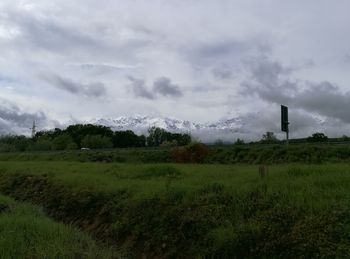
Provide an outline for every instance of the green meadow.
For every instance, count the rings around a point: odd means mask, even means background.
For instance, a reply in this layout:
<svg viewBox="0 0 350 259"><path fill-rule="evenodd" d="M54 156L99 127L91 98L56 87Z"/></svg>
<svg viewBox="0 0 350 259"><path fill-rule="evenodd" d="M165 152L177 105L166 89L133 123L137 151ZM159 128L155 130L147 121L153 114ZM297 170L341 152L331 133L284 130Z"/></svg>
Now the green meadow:
<svg viewBox="0 0 350 259"><path fill-rule="evenodd" d="M350 165L346 163L312 164L295 163L265 166L263 175L259 174L258 165L178 164L159 164L91 163L52 161L1 161L0 166L0 192L21 201L30 202L42 208L45 213L55 221L74 226L100 243L123 252L127 257L164 258L338 258L350 257ZM65 246L65 240L58 239L63 242L61 252L75 250ZM76 242L76 251L80 251L80 242ZM48 241L53 238L48 234Z"/></svg>

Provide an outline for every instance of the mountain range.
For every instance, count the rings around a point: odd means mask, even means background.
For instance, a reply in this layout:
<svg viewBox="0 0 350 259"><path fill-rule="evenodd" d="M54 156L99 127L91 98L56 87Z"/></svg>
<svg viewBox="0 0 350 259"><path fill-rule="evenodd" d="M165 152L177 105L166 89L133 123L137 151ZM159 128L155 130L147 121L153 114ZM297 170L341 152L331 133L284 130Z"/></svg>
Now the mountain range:
<svg viewBox="0 0 350 259"><path fill-rule="evenodd" d="M197 123L186 120L182 120L174 118L166 117L135 116L120 116L122 117L110 118L105 118L93 119L83 122L97 125L101 125L109 127L114 131L123 130L131 130L138 134L143 134L147 133L148 129L153 126L161 128L171 132L188 133L197 138L203 141L213 141L219 138L223 140L229 139L233 140L233 133L239 133L241 130L241 122L239 118L234 118L223 120L213 123Z"/></svg>
<svg viewBox="0 0 350 259"><path fill-rule="evenodd" d="M122 116L121 117L113 118L92 119L84 123L91 123L91 124L107 126L115 130L140 130L144 131L153 126L157 127L162 128L168 131L185 132L200 130L230 130L235 131L239 125L240 120L235 118L226 120L222 120L218 122L214 123L197 123L186 120L182 120L174 118L166 117L135 116L130 117Z"/></svg>

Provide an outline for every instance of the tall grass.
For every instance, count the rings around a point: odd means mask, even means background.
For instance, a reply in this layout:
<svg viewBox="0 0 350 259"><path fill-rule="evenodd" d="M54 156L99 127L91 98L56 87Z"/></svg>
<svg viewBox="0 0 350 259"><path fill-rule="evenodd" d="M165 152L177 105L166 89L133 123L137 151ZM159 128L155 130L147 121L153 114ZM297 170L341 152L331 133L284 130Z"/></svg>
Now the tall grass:
<svg viewBox="0 0 350 259"><path fill-rule="evenodd" d="M9 198L0 195L0 258L117 258L112 252L98 247L92 239L74 228L62 225L54 222L45 216L39 208L27 204L23 204L16 202Z"/></svg>
<svg viewBox="0 0 350 259"><path fill-rule="evenodd" d="M350 238L347 233L350 226L350 164L332 164L312 165L294 164L269 166L268 175L261 179L257 165L212 165L132 164L60 162L0 162L0 191L17 198L31 201L43 205L50 215L65 222L71 222L104 240L111 241L140 255L171 257L256 258L293 258L302 257L309 258L350 256Z"/></svg>
<svg viewBox="0 0 350 259"><path fill-rule="evenodd" d="M187 190L188 195L195 195L196 191L210 184L218 184L223 186L228 193L240 193L248 192L262 185L266 186L267 193L284 193L282 197L287 203L298 204L303 207L305 202L311 202L316 206L327 206L350 198L350 164L334 164L314 165L294 164L269 166L269 174L267 178L261 179L258 173L258 167L254 165L191 165L159 164L155 165L131 164L110 164L63 162L8 162L0 162L0 175L14 174L35 175L45 176L52 180L76 189L91 189L107 193L117 193L121 191L127 191L135 197L140 196L145 197L152 196L153 194L167 191L166 186L171 178L170 188L175 189Z"/></svg>

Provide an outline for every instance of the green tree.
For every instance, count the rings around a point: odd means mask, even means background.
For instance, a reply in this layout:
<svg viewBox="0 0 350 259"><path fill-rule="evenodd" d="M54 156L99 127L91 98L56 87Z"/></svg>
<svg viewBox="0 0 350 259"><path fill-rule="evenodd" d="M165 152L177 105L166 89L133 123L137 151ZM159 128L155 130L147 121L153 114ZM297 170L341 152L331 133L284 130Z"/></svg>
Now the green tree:
<svg viewBox="0 0 350 259"><path fill-rule="evenodd" d="M43 137L42 137L38 139L29 147L30 150L35 151L47 151L52 150L52 141L50 139Z"/></svg>
<svg viewBox="0 0 350 259"><path fill-rule="evenodd" d="M277 137L275 136L273 132L266 132L265 135L264 133L260 142L266 144L268 144L277 143L278 141Z"/></svg>
<svg viewBox="0 0 350 259"><path fill-rule="evenodd" d="M166 140L166 131L163 129L156 127L152 127L148 130L148 134L149 134L147 138L147 145L151 147L156 147L160 146L160 144Z"/></svg>
<svg viewBox="0 0 350 259"><path fill-rule="evenodd" d="M81 142L82 147L94 149L105 148L112 148L113 146L112 140L108 137L103 136L99 135L88 135L84 137Z"/></svg>
<svg viewBox="0 0 350 259"><path fill-rule="evenodd" d="M244 145L245 144L244 140L240 139L239 137L234 143L234 145Z"/></svg>
<svg viewBox="0 0 350 259"><path fill-rule="evenodd" d="M217 139L214 144L216 145L214 146L224 146L224 144L223 140L219 139Z"/></svg>
<svg viewBox="0 0 350 259"><path fill-rule="evenodd" d="M65 130L63 132L68 134L72 137L74 141L79 147L83 147L85 145L82 145L82 141L86 136L91 135L99 135L105 137L112 138L114 133L109 127L101 126L102 125L82 124L78 124L74 125L71 125Z"/></svg>
<svg viewBox="0 0 350 259"><path fill-rule="evenodd" d="M30 145L32 144L32 140L30 138L23 136L16 136L10 135L8 136L4 136L0 137L0 146L2 146L2 150L9 152L13 151L17 151L21 152L27 150Z"/></svg>
<svg viewBox="0 0 350 259"><path fill-rule="evenodd" d="M328 141L328 137L323 133L318 132L313 134L311 134L313 135L307 138L307 142L326 142Z"/></svg>
<svg viewBox="0 0 350 259"><path fill-rule="evenodd" d="M72 137L67 134L62 134L53 139L53 149L57 150L61 150L72 149L74 146L76 150L77 149L77 145L74 142Z"/></svg>
<svg viewBox="0 0 350 259"><path fill-rule="evenodd" d="M133 131L129 130L125 131L115 131L112 139L114 148L115 147L121 148L132 147L144 147L145 145L145 138L143 135L141 136L136 135Z"/></svg>
<svg viewBox="0 0 350 259"><path fill-rule="evenodd" d="M148 130L147 145L151 147L155 147L160 146L163 142L167 141L168 142L175 143L175 140L178 146L184 146L190 144L192 139L190 135L189 134L185 134L175 133L168 132L163 129L155 127L152 127Z"/></svg>

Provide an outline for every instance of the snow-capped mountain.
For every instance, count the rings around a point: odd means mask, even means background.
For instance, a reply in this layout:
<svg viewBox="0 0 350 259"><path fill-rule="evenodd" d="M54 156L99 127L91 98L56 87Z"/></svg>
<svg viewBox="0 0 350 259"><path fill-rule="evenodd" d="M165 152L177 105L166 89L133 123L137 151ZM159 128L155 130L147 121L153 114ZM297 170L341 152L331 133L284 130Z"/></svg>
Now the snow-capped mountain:
<svg viewBox="0 0 350 259"><path fill-rule="evenodd" d="M168 117L135 116L120 116L122 117L93 119L79 123L101 125L109 127L115 131L131 130L138 134L147 134L148 129L154 126L164 129L171 132L182 133L189 133L196 139L207 142L213 142L219 139L226 141L232 141L238 137L242 137L242 125L244 124L239 117L219 121L210 123L197 123L186 120L182 120L174 118Z"/></svg>
<svg viewBox="0 0 350 259"><path fill-rule="evenodd" d="M208 124L207 123L206 128L218 130L233 130L235 131L241 126L242 122L240 118L231 118L233 119L220 120L219 122Z"/></svg>
<svg viewBox="0 0 350 259"><path fill-rule="evenodd" d="M115 130L120 130L137 129L141 130L142 129L147 129L153 126L157 127L162 128L169 131L187 131L199 129L201 125L193 123L189 121L185 121L171 118L160 118L144 116L124 117L113 118L93 119L89 123L102 125L110 127Z"/></svg>
<svg viewBox="0 0 350 259"><path fill-rule="evenodd" d="M93 119L85 123L108 126L114 130L132 130L138 132L146 132L149 128L154 126L173 132L192 132L204 130L234 130L238 128L239 119L235 119L223 120L216 123L196 123L189 121L166 117L160 117L138 116L129 117L121 116L123 117L113 118Z"/></svg>

